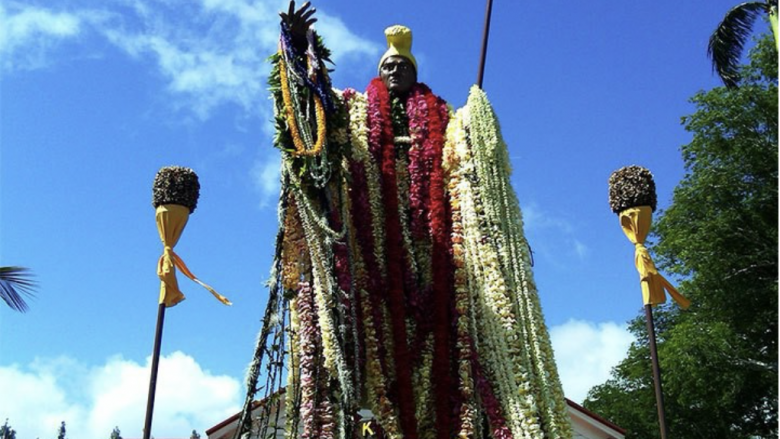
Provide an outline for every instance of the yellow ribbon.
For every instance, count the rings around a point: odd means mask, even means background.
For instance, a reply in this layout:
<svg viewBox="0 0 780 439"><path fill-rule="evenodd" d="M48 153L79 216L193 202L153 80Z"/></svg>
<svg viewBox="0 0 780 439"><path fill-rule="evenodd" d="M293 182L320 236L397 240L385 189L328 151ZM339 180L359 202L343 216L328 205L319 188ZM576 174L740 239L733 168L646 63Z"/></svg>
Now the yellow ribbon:
<svg viewBox="0 0 780 439"><path fill-rule="evenodd" d="M640 279L644 304L655 305L665 303L666 299L666 290L681 308L685 309L689 307L690 301L677 291L675 287L659 273L653 262L647 249L644 244L652 222L652 209L648 206L640 206L623 210L619 215L620 223L623 231L628 238L635 246L635 263Z"/></svg>
<svg viewBox="0 0 780 439"><path fill-rule="evenodd" d="M176 275L176 266L180 269L183 274L209 291L221 302L226 305L233 305L227 298L219 294L211 287L195 277L183 261L173 250L181 235L187 223L189 216L189 208L180 205L166 204L156 208L156 221L159 234L164 246L164 251L158 262L157 274L161 281L160 295L159 302L167 307L172 307L185 299L178 286Z"/></svg>

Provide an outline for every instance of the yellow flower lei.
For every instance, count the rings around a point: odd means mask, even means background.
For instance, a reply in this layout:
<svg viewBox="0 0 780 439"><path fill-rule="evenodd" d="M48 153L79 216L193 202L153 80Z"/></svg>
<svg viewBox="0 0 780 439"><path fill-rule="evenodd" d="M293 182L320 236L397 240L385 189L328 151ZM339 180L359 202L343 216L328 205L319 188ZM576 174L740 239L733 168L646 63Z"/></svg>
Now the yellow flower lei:
<svg viewBox="0 0 780 439"><path fill-rule="evenodd" d="M295 147L295 151L291 154L298 156L312 156L317 155L321 152L325 142L327 133L326 128L326 118L323 104L320 98L316 94L313 96L315 107L317 134L317 138L314 147L308 150L301 136L296 118L292 94L290 88L289 80L283 54L279 51L279 69L283 100L285 108L285 114L287 121Z"/></svg>

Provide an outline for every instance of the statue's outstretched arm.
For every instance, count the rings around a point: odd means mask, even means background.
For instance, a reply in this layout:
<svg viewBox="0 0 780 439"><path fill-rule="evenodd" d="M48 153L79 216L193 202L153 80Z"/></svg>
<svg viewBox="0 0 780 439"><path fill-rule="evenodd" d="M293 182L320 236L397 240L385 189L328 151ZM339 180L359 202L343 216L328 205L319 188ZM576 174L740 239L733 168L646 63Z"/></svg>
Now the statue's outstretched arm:
<svg viewBox="0 0 780 439"><path fill-rule="evenodd" d="M330 53L312 26L318 20L314 16L316 10L308 1L296 10L294 1L290 1L287 12L280 12L280 36L278 52L270 58L273 64L269 82L275 104L277 133L274 143L278 148L295 156L314 157L320 156L332 141L327 138L336 132L334 117L341 120L345 117L339 95L332 88L327 65L330 61ZM344 125L346 121L339 121L338 125Z"/></svg>
<svg viewBox="0 0 780 439"><path fill-rule="evenodd" d="M307 42L306 37L308 30L318 19L313 17L317 9L312 7L310 2L305 2L299 9L295 10L295 1L291 0L287 12L280 12L279 14L283 22L287 24L292 37L293 43L297 49L305 50Z"/></svg>

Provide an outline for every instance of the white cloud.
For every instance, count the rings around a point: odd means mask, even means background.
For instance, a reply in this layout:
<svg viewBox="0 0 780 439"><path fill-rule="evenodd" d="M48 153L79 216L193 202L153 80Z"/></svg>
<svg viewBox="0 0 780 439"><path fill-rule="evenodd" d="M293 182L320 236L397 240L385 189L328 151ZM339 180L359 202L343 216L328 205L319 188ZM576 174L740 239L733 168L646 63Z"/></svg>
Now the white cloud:
<svg viewBox="0 0 780 439"><path fill-rule="evenodd" d="M62 40L68 39L78 35L82 27L81 19L74 14L63 12L55 12L51 10L27 5L18 5L14 3L10 3L7 8L0 3L0 57L2 57L2 69L9 70L35 68L45 65L45 54L51 46Z"/></svg>
<svg viewBox="0 0 780 439"><path fill-rule="evenodd" d="M355 58L358 62L367 63L374 72L377 66L383 47L383 46L373 41L369 41L358 37L350 31L340 18L323 13L318 12L319 21L315 25L316 30L323 38L325 42L332 51L332 59L336 65L341 65L346 59Z"/></svg>
<svg viewBox="0 0 780 439"><path fill-rule="evenodd" d="M202 4L186 3L186 12L172 16L170 8L156 3L135 1L130 15L120 16L98 27L99 31L113 44L134 58L154 60L158 72L167 83L167 91L182 100L180 107L191 109L202 119L207 118L215 107L228 103L236 104L248 112L260 114L265 119L270 119L270 109L266 102L266 80L271 68L265 59L277 49L278 37L278 1L219 0L202 0ZM379 46L355 36L339 19L319 13L319 27L334 53L334 60L347 59L358 59L364 62L379 53Z"/></svg>
<svg viewBox="0 0 780 439"><path fill-rule="evenodd" d="M134 59L153 62L157 72L165 82L167 92L177 99L171 102L176 108L191 110L202 119L208 118L215 107L225 104L235 104L252 114L270 120L270 108L267 104L266 80L270 70L266 58L277 49L279 24L277 12L283 3L273 0L201 0L197 2L186 0L152 1L140 0L123 0L103 4L101 9L76 9L66 12L15 3L0 7L0 51L4 69L35 68L47 65L47 58L57 58L49 49L58 42L84 34L86 30L105 39ZM381 49L381 45L361 38L350 31L339 18L318 11L318 28L332 50L334 61L339 63L339 68L350 69L350 63L373 64Z"/></svg>
<svg viewBox="0 0 780 439"><path fill-rule="evenodd" d="M117 356L108 359L102 366L88 367L68 358L37 360L26 367L14 365L0 367L0 386L3 390L3 396L0 400L0 412L17 432L17 437L50 437L55 435L61 421L65 421L69 437L107 437L115 426L119 427L124 437L141 437L145 414L150 370L150 359L143 365ZM153 434L158 437L183 437L195 429L201 432L238 411L241 385L234 377L216 376L201 368L193 358L181 352L175 352L160 359L153 423Z"/></svg>
<svg viewBox="0 0 780 439"><path fill-rule="evenodd" d="M277 50L279 27L277 11L287 3L275 0L157 0L117 0L103 3L99 9L73 9L69 12L61 12L30 6L0 6L0 54L4 68L41 67L47 64L46 59L56 60L56 54L49 49L54 43L83 34L90 36L77 41L87 44L97 38L108 42L134 60L153 65L151 70L163 83L165 104L201 120L208 119L216 108L226 105L236 105L247 115L259 119L267 143L273 134L272 108L269 103L266 83L270 68L266 58ZM355 66L373 68L383 45L357 36L337 17L318 11L317 28L332 51L332 57L341 70L348 71ZM278 155L272 155L273 159L265 158L252 169L251 176L261 194L261 207L272 203L278 193Z"/></svg>
<svg viewBox="0 0 780 439"><path fill-rule="evenodd" d="M256 189L261 193L261 202L260 207L266 207L273 204L278 197L280 189L280 160L278 152L277 154L268 154L263 158L256 161L251 171L251 177Z"/></svg>
<svg viewBox="0 0 780 439"><path fill-rule="evenodd" d="M627 325L610 322L597 323L572 319L561 325L552 327L549 332L555 353L555 357L565 394L570 399L579 403L585 398L589 389L594 386L605 382L609 377L611 369L619 363L625 356L630 345L634 341L634 337L627 331Z"/></svg>
<svg viewBox="0 0 780 439"><path fill-rule="evenodd" d="M543 211L537 204L533 203L523 208L523 216L525 227L530 230L537 229L555 229L564 233L570 234L574 232L574 228L568 220L553 215L548 212Z"/></svg>
<svg viewBox="0 0 780 439"><path fill-rule="evenodd" d="M539 238L532 242L534 251L539 253L553 263L562 266L567 264L561 260L561 256L572 256L580 261L585 260L590 252L589 247L579 238L580 230L567 218L558 214L545 211L536 204L532 203L522 208L525 231L531 235L535 235Z"/></svg>
<svg viewBox="0 0 780 439"><path fill-rule="evenodd" d="M581 241L577 239L573 239L574 253L581 259L583 259L588 255L589 251L588 247L582 242Z"/></svg>

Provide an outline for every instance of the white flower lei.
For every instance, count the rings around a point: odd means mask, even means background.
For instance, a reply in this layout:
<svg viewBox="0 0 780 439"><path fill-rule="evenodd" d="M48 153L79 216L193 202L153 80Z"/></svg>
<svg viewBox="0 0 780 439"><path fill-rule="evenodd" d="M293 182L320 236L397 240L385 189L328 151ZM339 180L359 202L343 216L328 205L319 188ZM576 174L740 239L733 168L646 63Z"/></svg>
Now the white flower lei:
<svg viewBox="0 0 780 439"><path fill-rule="evenodd" d="M472 375L471 348L470 341L475 339L476 328L471 326L474 313L470 313L470 294L463 242L463 228L460 201L459 187L462 175L453 168L459 163L458 155L455 149L467 144L462 116L452 117L447 129L447 139L443 152L443 167L446 173L448 191L451 198L452 232L452 245L454 272L454 286L457 336L456 345L458 360L458 383L461 399L458 439L465 439L473 438L476 432L477 412L475 397L474 379Z"/></svg>
<svg viewBox="0 0 780 439"><path fill-rule="evenodd" d="M349 100L349 127L352 137L352 157L357 163L362 163L364 167L370 208L372 216L372 227L374 239L374 254L382 276L386 276L384 244L385 240L384 227L385 223L380 182L381 178L379 170L370 153L368 141L369 130L367 121L368 117L368 103L366 94L354 93Z"/></svg>
<svg viewBox="0 0 780 439"><path fill-rule="evenodd" d="M481 260L490 262L488 274L503 276L508 296L503 294L492 297L500 300L503 309L497 310L505 329L509 330L510 319L516 316L510 336L514 340L513 347L523 354L520 359L524 367L520 370L515 370L515 375L531 385L526 395L530 400L529 405L539 418L537 426L530 429L530 433L543 432L550 438L571 437L571 429L567 418L565 403L553 357L548 333L545 326L532 276L527 243L522 230L522 218L517 199L510 185L510 169L507 149L501 137L498 122L485 95L477 86L471 90L467 107L470 111L464 114L468 125L473 155L473 164L481 195L476 201L475 206L483 208L487 221L483 230L494 242L498 260L491 257Z"/></svg>
<svg viewBox="0 0 780 439"><path fill-rule="evenodd" d="M318 215L310 208L299 209L300 219L308 247L312 271L312 284L323 349L324 365L331 376L337 377L345 401L354 401L355 391L351 383L351 372L347 366L343 350L339 345L332 313L335 308L332 295L336 288L331 275L329 253L328 249L332 241L322 236L323 227L315 219L323 215ZM307 202L306 195L302 192L299 184L295 184L294 172L290 167L290 163L284 161L285 171L293 179L292 190L296 205L300 206Z"/></svg>

